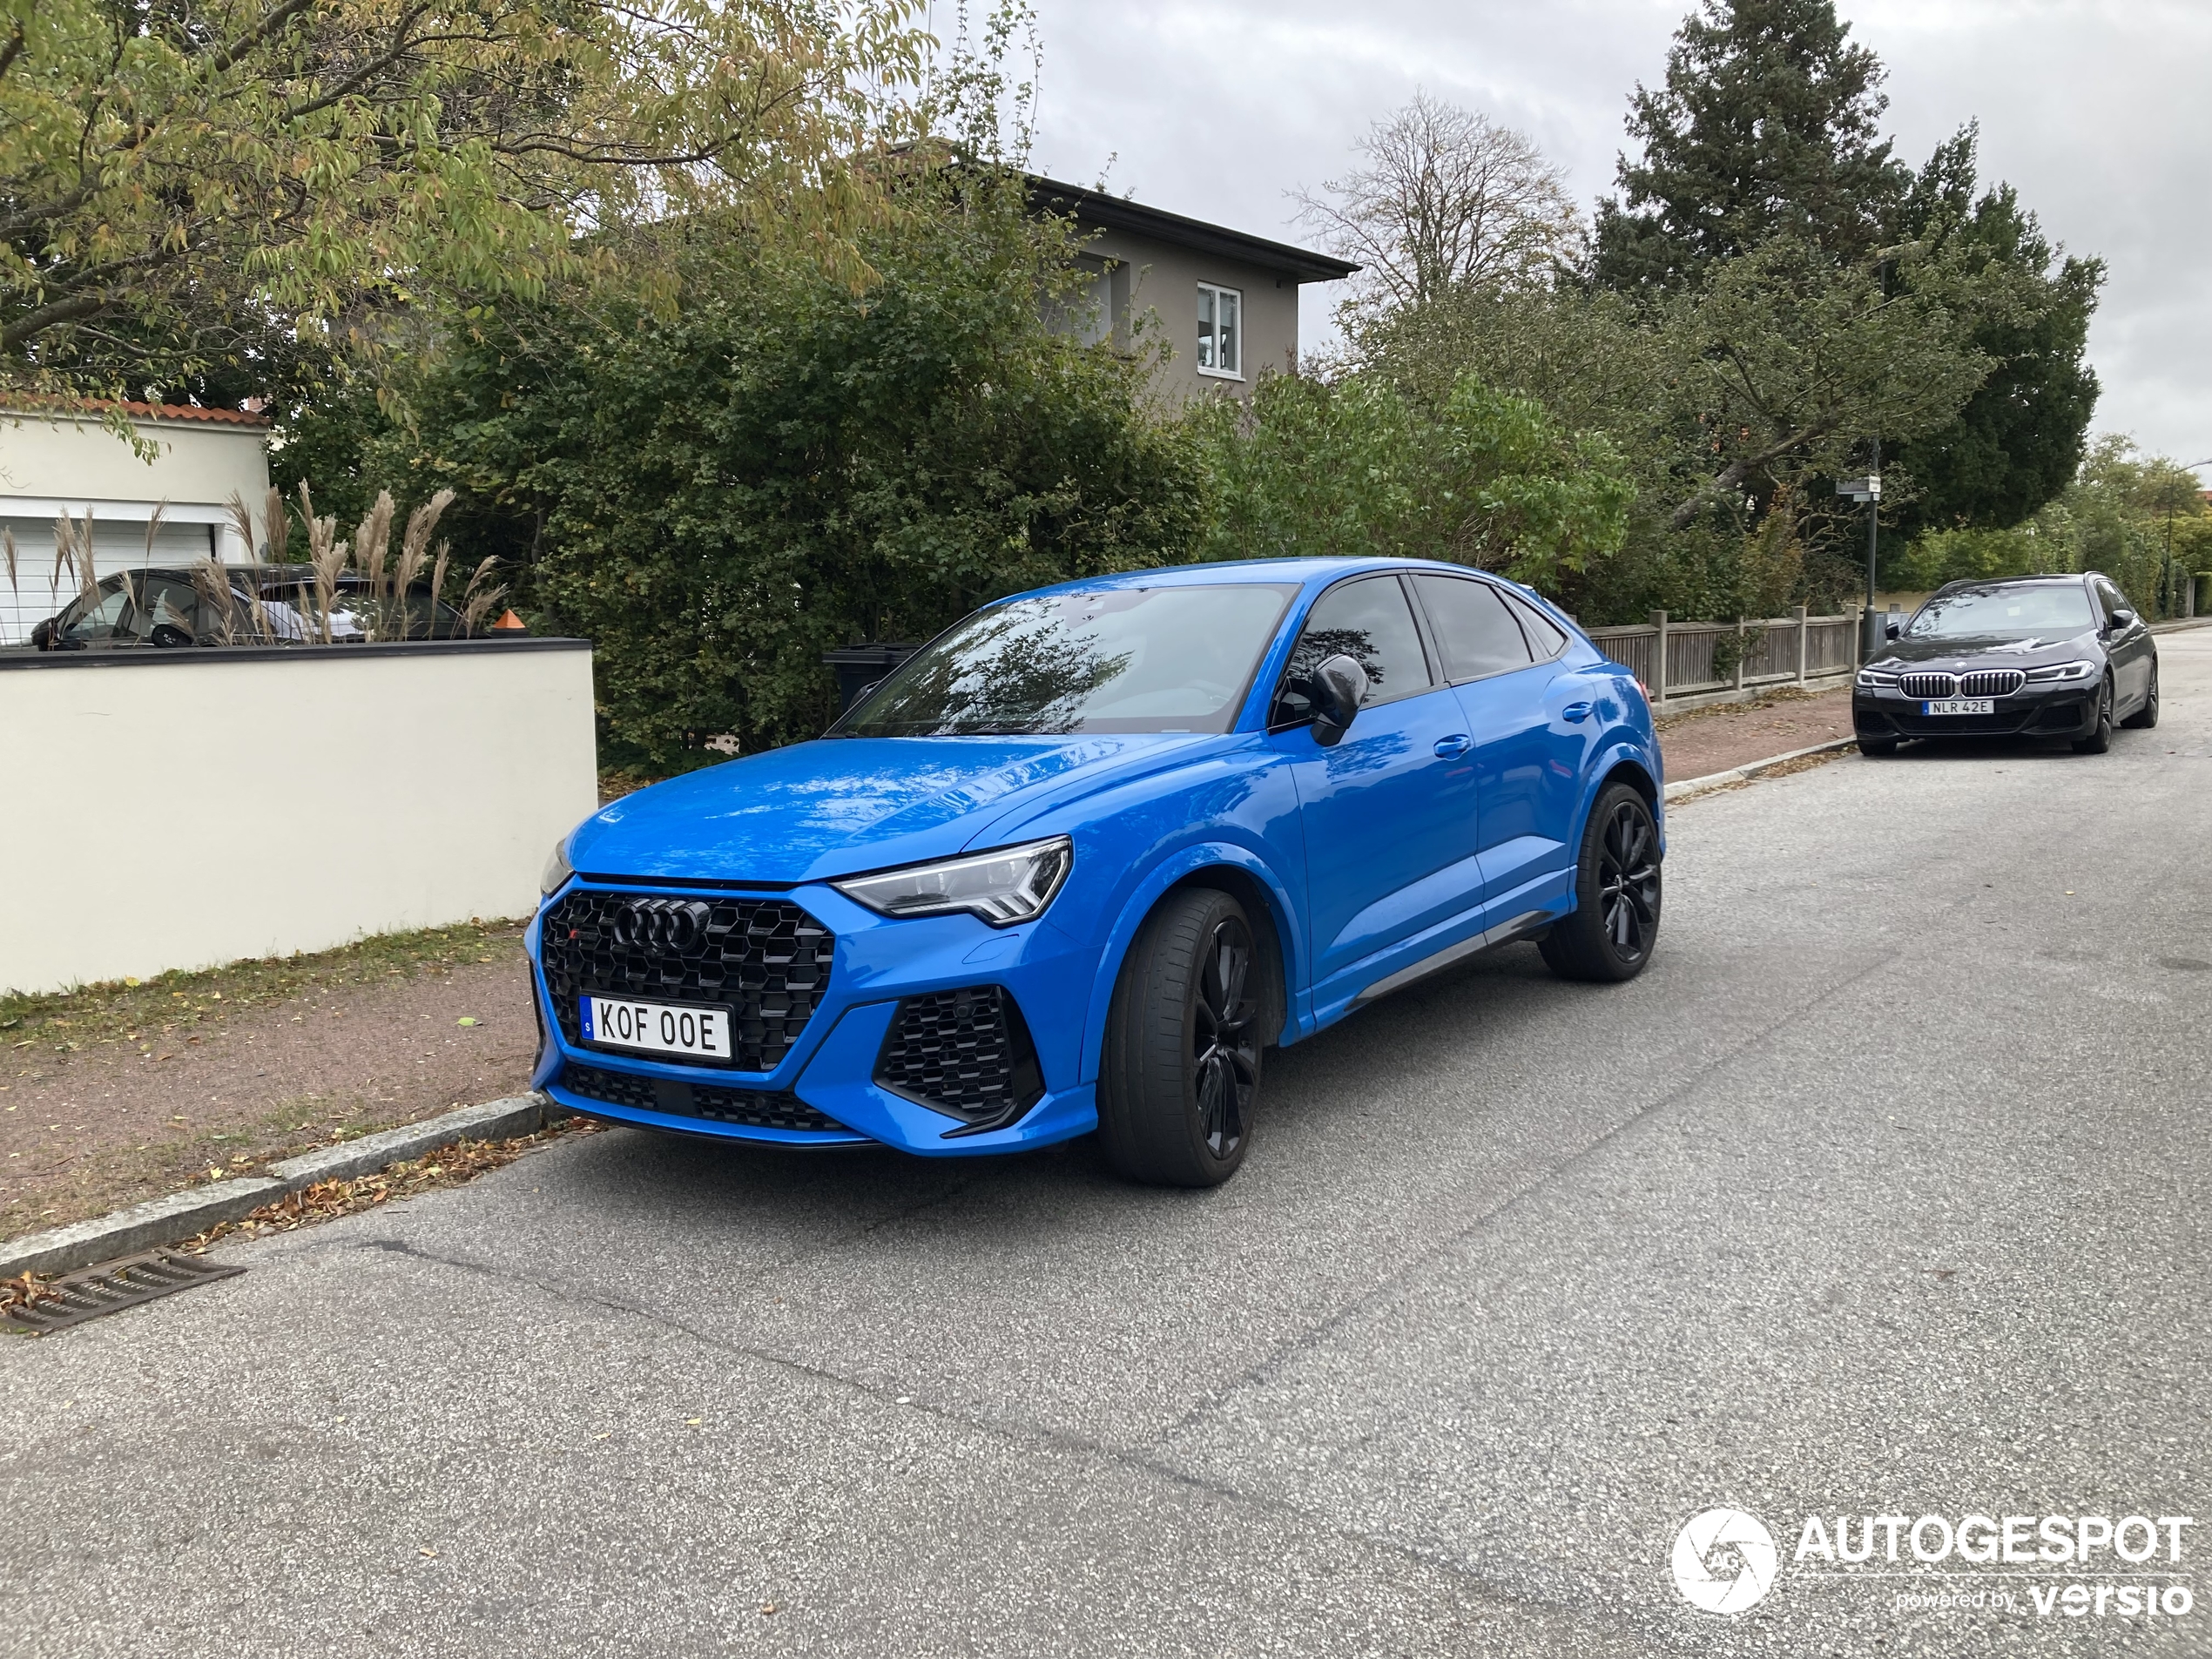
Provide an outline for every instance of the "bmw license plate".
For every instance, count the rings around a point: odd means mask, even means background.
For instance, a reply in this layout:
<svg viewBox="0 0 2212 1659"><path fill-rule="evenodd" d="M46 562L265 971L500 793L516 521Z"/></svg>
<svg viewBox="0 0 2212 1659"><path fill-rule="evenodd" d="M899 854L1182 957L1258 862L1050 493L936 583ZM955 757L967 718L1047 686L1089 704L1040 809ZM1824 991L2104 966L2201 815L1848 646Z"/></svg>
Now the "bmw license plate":
<svg viewBox="0 0 2212 1659"><path fill-rule="evenodd" d="M726 1010L682 1007L646 1001L587 995L582 998L581 1035L587 1044L725 1063L731 1060L730 1015Z"/></svg>
<svg viewBox="0 0 2212 1659"><path fill-rule="evenodd" d="M1994 711L1993 698L1952 698L1949 699L1925 701L1922 706L1924 716L1965 716L1993 714Z"/></svg>

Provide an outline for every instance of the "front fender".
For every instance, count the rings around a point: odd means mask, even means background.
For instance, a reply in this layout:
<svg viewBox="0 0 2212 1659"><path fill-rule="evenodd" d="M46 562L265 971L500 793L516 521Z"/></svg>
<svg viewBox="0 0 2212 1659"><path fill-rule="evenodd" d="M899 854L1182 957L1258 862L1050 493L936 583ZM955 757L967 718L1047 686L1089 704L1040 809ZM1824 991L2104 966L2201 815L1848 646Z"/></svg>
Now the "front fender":
<svg viewBox="0 0 2212 1659"><path fill-rule="evenodd" d="M1228 866L1250 876L1265 893L1282 958L1285 1007L1285 1042L1310 1034L1312 1023L1304 988L1310 978L1302 930L1296 924L1298 911L1285 878L1253 850L1231 841L1206 841L1181 847L1154 867L1128 895L1101 949L1085 1020L1081 1082L1095 1083L1100 1070L1104 1030L1119 973L1141 926L1162 897L1173 887L1204 869Z"/></svg>

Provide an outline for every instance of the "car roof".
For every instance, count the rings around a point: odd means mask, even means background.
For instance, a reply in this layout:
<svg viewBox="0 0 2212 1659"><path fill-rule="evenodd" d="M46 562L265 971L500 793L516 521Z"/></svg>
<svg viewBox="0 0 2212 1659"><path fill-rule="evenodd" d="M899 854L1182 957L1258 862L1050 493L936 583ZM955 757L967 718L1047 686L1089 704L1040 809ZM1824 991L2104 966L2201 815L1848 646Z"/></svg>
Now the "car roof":
<svg viewBox="0 0 2212 1659"><path fill-rule="evenodd" d="M1947 592L1959 590L1987 590L2020 586L2068 584L2080 584L2099 573L2085 572L2081 573L2053 573L2016 577L1957 579L1945 584L1938 592Z"/></svg>
<svg viewBox="0 0 2212 1659"><path fill-rule="evenodd" d="M1244 560L1156 567L1090 577L1011 595L1008 598L1115 589L1238 584L1319 586L1348 575L1371 571L1431 570L1446 575L1495 575L1438 561L1378 557L1334 557Z"/></svg>

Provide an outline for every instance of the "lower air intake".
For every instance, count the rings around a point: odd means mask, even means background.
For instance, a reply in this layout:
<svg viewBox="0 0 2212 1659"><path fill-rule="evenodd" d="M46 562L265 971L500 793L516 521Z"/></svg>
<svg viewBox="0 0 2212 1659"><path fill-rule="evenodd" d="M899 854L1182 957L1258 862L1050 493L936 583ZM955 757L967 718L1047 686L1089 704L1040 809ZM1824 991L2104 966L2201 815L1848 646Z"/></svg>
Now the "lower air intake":
<svg viewBox="0 0 2212 1659"><path fill-rule="evenodd" d="M1044 1092L1042 1073L1029 1031L1011 995L998 986L981 986L907 998L900 1004L879 1056L874 1079L880 1086L916 1103L965 1121L954 1135L977 1133L1007 1125L1036 1103Z"/></svg>

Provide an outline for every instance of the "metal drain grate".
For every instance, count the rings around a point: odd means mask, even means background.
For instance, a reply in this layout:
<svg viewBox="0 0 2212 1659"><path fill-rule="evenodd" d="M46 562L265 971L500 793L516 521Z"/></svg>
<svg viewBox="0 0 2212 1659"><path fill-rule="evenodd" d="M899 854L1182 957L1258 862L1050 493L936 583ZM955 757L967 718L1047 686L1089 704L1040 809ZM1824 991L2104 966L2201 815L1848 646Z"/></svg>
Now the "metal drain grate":
<svg viewBox="0 0 2212 1659"><path fill-rule="evenodd" d="M3 1317L12 1326L42 1335L203 1284L243 1273L245 1268L157 1250L66 1274L44 1288L36 1302L10 1305Z"/></svg>

